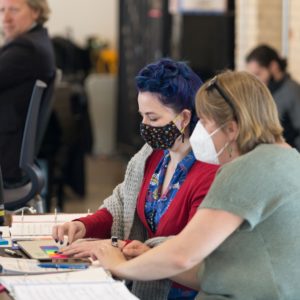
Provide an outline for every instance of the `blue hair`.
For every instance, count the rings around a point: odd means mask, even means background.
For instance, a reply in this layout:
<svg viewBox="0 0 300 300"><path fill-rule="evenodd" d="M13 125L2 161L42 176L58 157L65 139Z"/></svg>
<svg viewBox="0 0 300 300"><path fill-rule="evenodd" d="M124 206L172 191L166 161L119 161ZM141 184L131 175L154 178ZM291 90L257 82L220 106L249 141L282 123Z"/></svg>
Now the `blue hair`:
<svg viewBox="0 0 300 300"><path fill-rule="evenodd" d="M185 109L191 110L191 120L189 125L190 133L191 134L198 120L195 109L195 97L196 93L202 84L203 83L199 76L190 69L185 62L178 62L168 58L163 58L156 62L149 64L139 72L135 79L137 88L139 92L147 92L156 93L162 104L172 108L172 109L178 113Z"/></svg>

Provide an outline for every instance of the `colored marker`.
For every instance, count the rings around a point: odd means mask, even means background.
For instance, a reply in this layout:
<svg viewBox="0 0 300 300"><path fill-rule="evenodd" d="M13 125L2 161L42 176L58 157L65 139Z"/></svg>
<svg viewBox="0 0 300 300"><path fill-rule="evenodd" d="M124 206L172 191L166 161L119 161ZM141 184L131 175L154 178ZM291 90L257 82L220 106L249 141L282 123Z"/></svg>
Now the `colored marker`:
<svg viewBox="0 0 300 300"><path fill-rule="evenodd" d="M45 268L55 268L72 269L84 269L88 268L89 265L87 264L65 264L47 263L42 263L37 265L40 267Z"/></svg>

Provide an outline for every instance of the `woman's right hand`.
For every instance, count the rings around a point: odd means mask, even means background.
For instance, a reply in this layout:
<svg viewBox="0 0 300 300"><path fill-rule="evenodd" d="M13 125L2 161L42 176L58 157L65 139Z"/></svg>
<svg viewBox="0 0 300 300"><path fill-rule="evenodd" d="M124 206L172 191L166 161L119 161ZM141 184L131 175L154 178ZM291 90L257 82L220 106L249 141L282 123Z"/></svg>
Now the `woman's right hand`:
<svg viewBox="0 0 300 300"><path fill-rule="evenodd" d="M86 231L85 225L82 222L78 221L73 221L71 222L67 222L61 225L57 225L53 227L52 231L52 235L53 239L57 242L59 241L62 245L64 241L64 235L68 235L68 244L71 244L78 239L83 238L85 237Z"/></svg>
<svg viewBox="0 0 300 300"><path fill-rule="evenodd" d="M133 258L143 254L144 253L151 249L151 248L142 242L137 240L133 240L127 245L121 248L124 255L126 255L127 258Z"/></svg>

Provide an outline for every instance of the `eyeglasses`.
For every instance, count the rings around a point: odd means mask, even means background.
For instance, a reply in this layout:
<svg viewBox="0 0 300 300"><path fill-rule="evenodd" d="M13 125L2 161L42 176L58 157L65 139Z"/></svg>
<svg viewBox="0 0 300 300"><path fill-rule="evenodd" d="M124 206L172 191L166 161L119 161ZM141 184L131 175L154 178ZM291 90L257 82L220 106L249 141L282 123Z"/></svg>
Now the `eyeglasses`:
<svg viewBox="0 0 300 300"><path fill-rule="evenodd" d="M235 108L231 99L226 93L222 87L221 89L221 87L217 81L217 76L214 76L209 82L206 88L207 91L211 91L214 87L222 97L231 108L233 112L234 117L236 118L236 112Z"/></svg>

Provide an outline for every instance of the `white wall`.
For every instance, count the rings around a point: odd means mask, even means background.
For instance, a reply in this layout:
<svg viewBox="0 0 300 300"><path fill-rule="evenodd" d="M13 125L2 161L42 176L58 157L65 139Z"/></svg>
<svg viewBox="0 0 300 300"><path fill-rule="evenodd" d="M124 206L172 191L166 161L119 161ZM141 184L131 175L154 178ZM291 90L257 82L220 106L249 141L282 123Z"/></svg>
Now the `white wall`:
<svg viewBox="0 0 300 300"><path fill-rule="evenodd" d="M300 81L300 71L299 67L300 61L300 54L299 56L300 50L300 4L299 0L290 0L290 4L289 29L289 46L288 65L288 69L290 72L299 83Z"/></svg>
<svg viewBox="0 0 300 300"><path fill-rule="evenodd" d="M73 40L80 44L84 44L87 36L96 35L102 39L107 40L115 47L117 45L118 31L117 32L118 24L118 0L48 0L48 2L52 12L49 20L46 24L51 35L61 35L66 36L69 27L72 33Z"/></svg>
<svg viewBox="0 0 300 300"><path fill-rule="evenodd" d="M277 49L280 54L281 48L281 30L282 0L238 0L236 3L236 42L235 40L236 48L236 68L239 70L244 69L245 65L245 58L249 51L261 43L266 43Z"/></svg>

